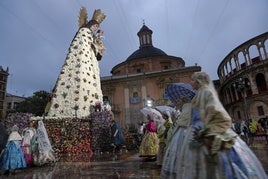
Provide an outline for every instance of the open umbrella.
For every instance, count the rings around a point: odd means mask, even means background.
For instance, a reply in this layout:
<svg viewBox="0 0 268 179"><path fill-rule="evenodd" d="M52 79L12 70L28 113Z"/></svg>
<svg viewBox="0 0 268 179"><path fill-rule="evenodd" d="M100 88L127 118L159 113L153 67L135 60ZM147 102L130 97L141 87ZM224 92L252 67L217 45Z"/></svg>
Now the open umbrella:
<svg viewBox="0 0 268 179"><path fill-rule="evenodd" d="M177 105L178 98L181 96L187 96L192 99L194 96L196 92L192 87L190 84L180 82L178 83L172 83L167 85L166 90L165 88L167 95L168 93L169 98L174 105Z"/></svg>
<svg viewBox="0 0 268 179"><path fill-rule="evenodd" d="M145 107L141 109L141 111L145 116L150 115L151 117L154 121L162 123L166 121L162 118L162 114L160 112L153 108L149 107Z"/></svg>
<svg viewBox="0 0 268 179"><path fill-rule="evenodd" d="M165 105L161 106L156 106L155 109L162 113L164 113L168 111L170 114L174 113L175 114L177 112L175 108L168 106Z"/></svg>

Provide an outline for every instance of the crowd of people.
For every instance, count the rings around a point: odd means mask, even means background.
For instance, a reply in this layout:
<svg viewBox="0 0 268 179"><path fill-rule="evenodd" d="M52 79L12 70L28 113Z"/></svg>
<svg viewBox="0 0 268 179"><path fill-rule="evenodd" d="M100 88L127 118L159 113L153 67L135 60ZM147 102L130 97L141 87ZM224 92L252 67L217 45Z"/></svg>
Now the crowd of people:
<svg viewBox="0 0 268 179"><path fill-rule="evenodd" d="M204 72L196 72L192 75L191 82L193 96L189 96L185 94L180 95L176 102L176 109L172 113L168 110L160 111L164 121L156 120L154 115L146 115L147 120L145 124L142 123L139 132L141 140L139 148L139 156L145 160L142 161L156 161L156 165L161 169L160 179L180 179L209 178L214 179L223 178L227 179L232 178L254 178L263 179L268 177L263 167L259 160L251 150L241 136L236 132L230 116L223 106L219 99L216 91L208 74ZM46 129L42 120L30 119L29 126L22 130L21 135L17 126L13 126L9 135L5 134L1 135L0 142L8 138L0 157L0 171L3 173L14 173L16 170L34 166L39 166L54 163L56 160ZM110 122L111 138L111 146L114 152L120 152L122 146L126 142L122 131L118 123L113 118ZM242 132L247 125L242 123L241 128Z"/></svg>
<svg viewBox="0 0 268 179"><path fill-rule="evenodd" d="M29 122L29 126L22 130L21 134L19 133L19 129L17 125L13 126L6 142L6 144L3 148L1 152L0 161L0 170L2 174L9 174L15 173L19 170L29 167L38 166L49 164L56 162L56 158L55 156L50 142L48 136L46 129L42 120L37 120L33 117Z"/></svg>
<svg viewBox="0 0 268 179"><path fill-rule="evenodd" d="M195 72L191 78L191 85L195 93L193 97L182 94L177 100L177 104L179 104L180 114L174 119L162 112L162 115L166 122L160 125L154 120L153 116L147 115L148 120L145 127L145 133L142 139L139 152L141 157L145 157L148 159L156 158L156 163L161 169L160 179L178 179L209 178L213 179L222 178L228 179L231 178L254 178L263 179L268 177L263 167L259 160L241 137L232 129L232 119L219 100L218 95L210 78L206 72Z"/></svg>
<svg viewBox="0 0 268 179"><path fill-rule="evenodd" d="M246 121L244 120L237 120L232 123L232 129L249 145L253 145L251 144L255 141L259 141L259 140L267 143L268 145L268 119L267 117L263 117L258 120L259 121L250 119Z"/></svg>

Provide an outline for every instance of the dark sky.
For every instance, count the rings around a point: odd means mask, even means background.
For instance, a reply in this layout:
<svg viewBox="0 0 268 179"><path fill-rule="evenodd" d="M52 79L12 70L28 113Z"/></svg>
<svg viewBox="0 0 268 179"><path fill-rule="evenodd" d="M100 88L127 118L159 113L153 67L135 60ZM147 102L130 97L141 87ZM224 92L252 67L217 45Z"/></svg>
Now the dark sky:
<svg viewBox="0 0 268 179"><path fill-rule="evenodd" d="M228 53L241 44L254 37L268 31L268 0L223 0L219 1L207 0L111 0L67 0L46 0L42 1L30 0L1 0L0 5L0 19L1 25L0 42L0 64L4 69L9 68L9 72L7 92L16 95L31 96L35 91L44 90L50 92L54 85L64 62L71 42L78 29L78 19L79 11L82 6L86 7L90 19L95 9L101 9L108 17L100 24L105 33L104 43L107 48L100 63L101 76L109 76L112 67L126 60L126 58L139 48L139 40L137 34L144 22L153 32L153 46L160 49L169 55L184 58L187 67L196 63L211 75L213 79L217 79L217 69L219 64Z"/></svg>

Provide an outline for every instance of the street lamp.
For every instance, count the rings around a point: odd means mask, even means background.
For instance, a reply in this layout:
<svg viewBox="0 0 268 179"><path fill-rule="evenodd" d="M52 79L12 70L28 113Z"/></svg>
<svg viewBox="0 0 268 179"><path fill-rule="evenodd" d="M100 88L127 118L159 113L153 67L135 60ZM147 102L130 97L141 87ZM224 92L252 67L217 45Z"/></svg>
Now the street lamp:
<svg viewBox="0 0 268 179"><path fill-rule="evenodd" d="M149 96L145 99L144 100L144 106L148 107L152 107L153 106L153 102L154 102L152 98Z"/></svg>
<svg viewBox="0 0 268 179"><path fill-rule="evenodd" d="M250 118L248 113L248 109L246 96L247 92L250 88L250 82L246 79L248 78L239 78L238 81L236 81L233 85L236 90L236 91L240 93L243 99L244 111L244 115L246 119L245 120L247 123L248 125L250 121L249 120Z"/></svg>

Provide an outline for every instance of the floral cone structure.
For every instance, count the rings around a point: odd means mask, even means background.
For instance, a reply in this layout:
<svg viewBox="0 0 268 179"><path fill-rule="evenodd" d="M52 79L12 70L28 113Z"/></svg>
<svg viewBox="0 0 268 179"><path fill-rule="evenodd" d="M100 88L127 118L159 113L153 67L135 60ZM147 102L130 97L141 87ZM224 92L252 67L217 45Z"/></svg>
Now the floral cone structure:
<svg viewBox="0 0 268 179"><path fill-rule="evenodd" d="M58 117L56 118L73 117L84 118L90 115L90 110L91 106L94 106L96 102L102 101L102 92L100 84L99 65L95 55L96 51L95 45L93 42L93 33L89 28L83 27L79 29L70 46L68 54L59 76L57 80L56 84L52 92L51 100L49 104L47 115L49 117Z"/></svg>

